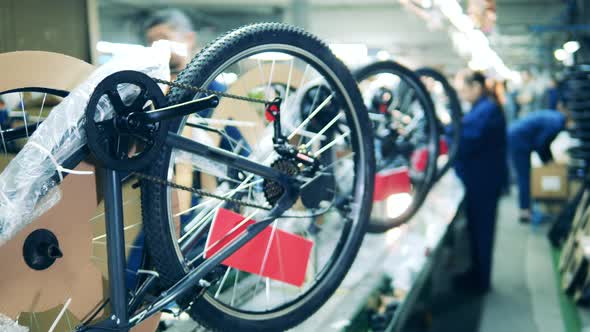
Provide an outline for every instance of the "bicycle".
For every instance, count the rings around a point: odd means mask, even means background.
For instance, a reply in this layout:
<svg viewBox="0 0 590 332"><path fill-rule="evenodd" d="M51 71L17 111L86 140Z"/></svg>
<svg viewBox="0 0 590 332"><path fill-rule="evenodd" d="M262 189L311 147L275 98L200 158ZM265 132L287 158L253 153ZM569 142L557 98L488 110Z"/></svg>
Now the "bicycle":
<svg viewBox="0 0 590 332"><path fill-rule="evenodd" d="M459 144L462 127L462 114L461 104L457 93L442 73L432 68L427 67L423 67L415 70L416 75L420 77L425 83L425 85L434 103L441 134L441 145L444 140L445 159L438 166L436 174L435 182L439 180L451 167L456 157L459 150Z"/></svg>
<svg viewBox="0 0 590 332"><path fill-rule="evenodd" d="M417 75L409 69L393 61L379 61L355 70L353 74L358 83L369 110L369 115L373 125L377 164L377 171L393 173L398 182L404 182L403 192L386 194L384 200L374 205L374 210L368 228L368 232L384 232L407 222L418 210L425 198L436 175L436 163L439 153L439 132L433 103L426 89Z"/></svg>
<svg viewBox="0 0 590 332"><path fill-rule="evenodd" d="M216 330L282 330L295 326L320 307L335 290L348 270L362 241L371 207L374 165L372 141L366 135L370 130L367 114L352 76L324 43L300 29L277 23L263 23L239 28L220 37L202 50L173 83L134 71L119 71L108 76L95 87L84 112L87 145L72 152L62 166L69 170L90 156L101 169L105 208L109 282L110 286L109 316L95 322L96 317L107 305L106 300L77 327L76 331L128 330L175 303L201 324ZM134 289L127 289L125 281L125 232L122 201L121 181L124 171L140 181L143 229L145 236L144 266ZM282 237L286 232L312 244L302 283L295 285L271 279L265 269ZM247 273L222 263L256 240L258 234L268 234L258 272ZM225 92L208 89L216 78L222 81L231 73L238 77L249 77L258 72L261 84L251 87L235 83ZM229 215L238 219L216 240L211 239ZM179 210L181 196L179 192L190 192L190 207ZM337 182L339 174L348 174L350 182ZM321 88L310 91L305 83L312 81ZM169 85L170 91L165 96L158 84ZM286 80L276 79L278 70L286 74ZM328 110L334 117L323 117L323 110ZM300 111L304 103L311 112ZM329 94L319 101L320 92ZM236 106L247 109L237 113ZM133 91L125 96L119 91ZM191 172L193 180L185 180Z"/></svg>

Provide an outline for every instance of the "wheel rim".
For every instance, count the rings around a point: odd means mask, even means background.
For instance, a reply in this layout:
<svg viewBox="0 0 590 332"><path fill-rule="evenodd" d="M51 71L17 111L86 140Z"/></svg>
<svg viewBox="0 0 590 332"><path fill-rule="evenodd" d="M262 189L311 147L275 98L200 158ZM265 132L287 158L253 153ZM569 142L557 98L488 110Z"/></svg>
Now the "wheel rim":
<svg viewBox="0 0 590 332"><path fill-rule="evenodd" d="M217 77L224 71L233 66L238 76L238 84L232 85L232 89L237 86L237 94L249 94L253 92L245 90L244 84L239 83L239 77L251 75L253 71L259 71L261 76L259 80L266 86L254 86L255 90L260 87L267 98L272 97L269 88L281 85L288 87L283 92L289 91L290 97L286 97L286 104L281 112L288 114L285 109L295 108L292 101L301 96L293 96L298 91L290 92L296 87L300 88L311 80L313 76L309 73L313 71L317 74L328 73L332 75L323 77L335 87L338 94L343 96L347 106L345 111L340 110L354 132L350 136L354 147L355 155L348 157L352 160L364 160L364 152L362 148L362 137L357 135L359 126L352 105L351 99L334 74L324 63L308 52L288 45L275 44L273 45L264 45L247 50L236 55L221 65L208 81L204 82L203 86L210 84L213 78ZM334 254L330 259L323 263L323 271L317 274L319 282L311 284L305 284L303 292L298 292L297 296L293 297L289 300L276 303L276 299L269 300L269 296L263 296L266 303L257 306L249 302L250 308L237 308L237 286L244 285L243 272L233 272L229 269L225 271L216 284L205 293L204 298L210 303L219 309L236 316L247 319L267 319L283 315L286 310L291 310L299 304L301 298L312 294L318 284L324 280L325 273L329 271L335 262L341 257ZM346 232L342 231L341 237L333 247L338 248L343 247L349 244L351 230L361 227L358 218L360 211L360 207L353 207L353 222ZM273 285L274 281L267 278L263 279L253 275L254 285L249 287L256 296L262 291L266 294L275 290ZM287 60L280 60L280 57L263 65L260 55L270 52L276 57L276 53L282 53ZM354 182L358 184L362 177L363 168L357 163L352 167L355 171ZM259 57L251 71L247 71L236 63L245 64L251 60L254 55ZM254 138L247 138L248 144L256 155L256 147L262 146ZM171 229L171 234L178 234L176 223L169 215L169 222ZM168 204L170 212L174 205L170 189L168 189ZM281 221L275 221L272 226L280 229L287 230L289 226L281 225ZM222 108L224 100L220 104L212 115L212 119L217 119L215 112L224 113ZM286 80L277 78L277 70L288 74ZM249 187L248 198L256 195L256 187ZM268 130L269 124L257 118L255 126L265 125ZM235 120L246 122L253 119L241 119L238 114L233 113ZM358 185L351 189L355 197L359 197ZM173 177L174 167L169 164L169 179ZM235 283L230 291L226 291L225 286L229 282ZM296 84L291 81L296 77L300 77L302 83ZM305 229L301 235L307 238L311 238ZM308 61L305 66L298 66L297 61L303 62ZM183 132L185 120L180 127L179 132ZM261 160L266 159L266 156L255 156ZM176 250L180 257L180 249L177 245ZM174 163L174 153L170 163ZM295 111L291 111L290 115L294 116ZM333 121L332 125L341 124ZM336 136L332 143L341 136ZM302 68L297 74L297 68ZM327 128L324 133L328 132L330 128ZM291 139L298 139L294 135ZM324 151L331 151L330 147ZM257 180L250 179L250 183ZM228 298L223 298L225 293ZM241 113L246 112L242 108ZM287 132L296 128L290 128ZM356 175L357 171L362 175ZM320 242L315 240L316 245ZM257 114L262 115L259 110ZM317 106L322 105L321 101ZM329 143L323 146L327 147Z"/></svg>
<svg viewBox="0 0 590 332"><path fill-rule="evenodd" d="M431 186L435 173L435 163L430 162L430 156L437 155L438 149L438 140L434 118L429 118L431 103L425 94L422 99L419 94L425 90L416 86L417 82L408 78L404 72L387 63L382 64L370 69L371 65L358 71L356 77L361 93L370 113L374 113L370 117L373 123L375 139L375 147L378 171L399 168L408 168L411 185L410 193L395 193L381 202L375 202L371 219L371 227L387 229L405 223L418 209ZM380 111L373 105L375 93L382 88L392 93L394 99L386 108L387 112L392 114L390 120L382 115ZM428 155L427 162L420 171L412 159L418 150L427 151ZM398 145L403 148L406 141L410 142L408 149L393 150L387 157L379 150L379 146ZM393 126L397 141L388 140L386 135L389 131L384 130L389 126ZM410 126L415 136L408 139L403 136L408 135L400 130L399 124L403 130Z"/></svg>
<svg viewBox="0 0 590 332"><path fill-rule="evenodd" d="M458 150L458 139L460 138L462 115L460 103L456 92L446 79L443 74L429 68L423 68L416 71L424 84L434 104L438 122L443 127L452 127L452 142L446 141L448 145L446 154L440 154L437 160L438 169L435 175L438 180L450 167L455 157ZM445 133L441 132L441 141L443 138Z"/></svg>

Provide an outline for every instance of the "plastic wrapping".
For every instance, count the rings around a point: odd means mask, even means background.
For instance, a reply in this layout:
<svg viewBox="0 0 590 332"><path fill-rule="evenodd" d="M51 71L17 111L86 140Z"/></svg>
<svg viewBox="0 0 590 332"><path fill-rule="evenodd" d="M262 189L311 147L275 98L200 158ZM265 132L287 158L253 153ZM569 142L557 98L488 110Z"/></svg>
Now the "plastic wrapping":
<svg viewBox="0 0 590 332"><path fill-rule="evenodd" d="M89 99L95 88L104 78L115 72L123 70L133 70L142 72L152 77L168 80L170 76L169 71L169 51L159 48L145 48L132 54L117 57L94 71L87 80L72 91L60 104L55 107L47 118L33 134L23 148L0 175L0 247L20 230L57 203L61 196L57 182L53 178L57 171L61 178L64 170L59 166L86 143L84 113ZM137 87L121 85L118 89L123 101L132 100L137 93ZM104 102L98 105L99 118L109 118L112 114L112 105Z"/></svg>
<svg viewBox="0 0 590 332"><path fill-rule="evenodd" d="M14 321L10 318L0 313L0 331L7 332L28 332L29 330L28 328L20 325L15 321Z"/></svg>

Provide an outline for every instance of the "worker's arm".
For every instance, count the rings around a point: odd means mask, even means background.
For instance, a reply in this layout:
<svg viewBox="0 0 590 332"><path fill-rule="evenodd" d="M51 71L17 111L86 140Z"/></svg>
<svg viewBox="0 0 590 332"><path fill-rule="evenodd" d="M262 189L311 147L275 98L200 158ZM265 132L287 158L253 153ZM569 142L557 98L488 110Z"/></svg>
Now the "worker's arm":
<svg viewBox="0 0 590 332"><path fill-rule="evenodd" d="M551 145L550 141L548 144L546 144L541 148L536 151L543 163L546 164L554 160L550 147Z"/></svg>

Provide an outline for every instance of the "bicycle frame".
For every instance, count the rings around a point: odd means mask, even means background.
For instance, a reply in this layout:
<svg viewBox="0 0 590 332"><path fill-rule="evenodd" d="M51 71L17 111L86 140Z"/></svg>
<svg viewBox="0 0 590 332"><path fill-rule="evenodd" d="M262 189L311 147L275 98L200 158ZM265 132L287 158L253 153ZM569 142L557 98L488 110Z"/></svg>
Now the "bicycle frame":
<svg viewBox="0 0 590 332"><path fill-rule="evenodd" d="M227 165L277 182L284 186L285 192L276 205L269 213L267 217L247 227L246 231L239 235L212 257L207 259L188 273L172 287L160 294L152 304L135 315L132 311L142 302L135 298L128 302L125 281L125 271L126 267L123 217L121 172L111 169L101 169L104 173L103 186L105 205L108 267L110 290L110 302L112 313L110 317L94 325L80 327L77 331L103 331L107 329L126 331L152 315L163 309L180 295L194 287L198 282L223 261L261 232L294 203L298 196L298 190L295 179L284 174L272 168L250 160L231 152L215 147L206 145L169 132L165 142L167 146L201 156ZM137 294L142 297L146 287L140 287ZM148 278L144 283L152 283L156 278Z"/></svg>
<svg viewBox="0 0 590 332"><path fill-rule="evenodd" d="M163 309L180 295L193 288L204 277L223 261L261 232L295 203L299 194L299 184L297 180L276 170L226 150L197 142L168 131L164 144L169 147L191 153L264 178L278 182L285 190L275 207L270 210L267 217L247 227L245 232L237 236L214 255L193 269L174 285L160 294L147 308L135 313L149 287L157 279L152 275L147 278L131 299L128 299L125 282L126 264L122 187L122 179L121 172L113 169L105 168L96 169L104 174L102 182L104 196L108 267L111 313L110 317L95 324L78 326L75 331L126 331ZM156 110L136 114L135 120L153 123L163 120L181 117L203 109L217 106L217 97L210 96L183 104L175 105ZM38 124L29 124L25 130L24 126L2 131L5 142L27 137L38 128ZM73 169L88 156L89 150L86 146L76 152L64 162L64 167ZM47 90L65 98L67 92L52 90ZM57 172L53 180L60 181Z"/></svg>

